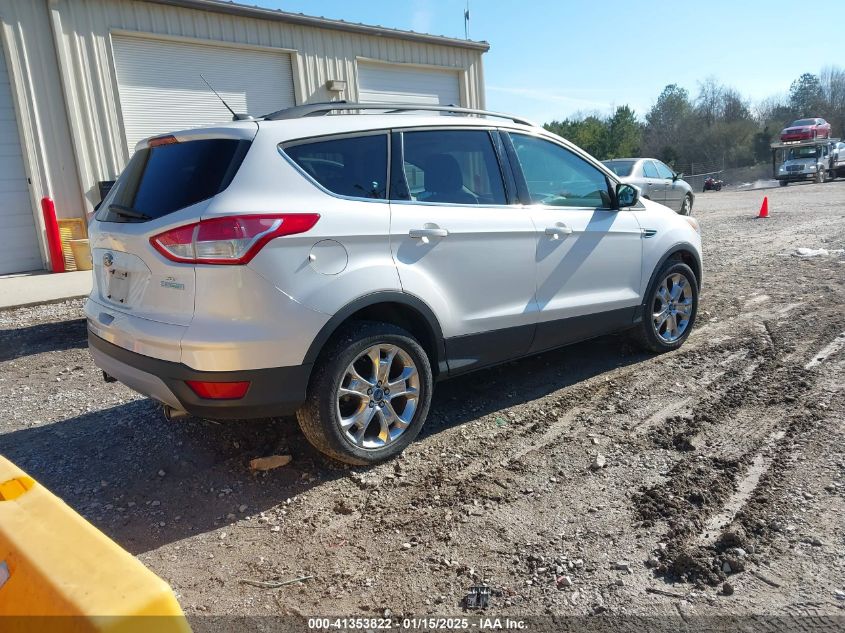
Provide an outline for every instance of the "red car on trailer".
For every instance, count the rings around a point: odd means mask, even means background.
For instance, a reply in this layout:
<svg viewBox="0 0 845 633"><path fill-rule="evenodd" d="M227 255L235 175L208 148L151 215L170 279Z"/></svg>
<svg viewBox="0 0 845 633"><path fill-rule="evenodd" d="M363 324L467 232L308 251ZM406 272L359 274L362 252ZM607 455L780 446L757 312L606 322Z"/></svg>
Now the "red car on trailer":
<svg viewBox="0 0 845 633"><path fill-rule="evenodd" d="M831 125L822 118L806 118L793 121L789 126L782 130L780 137L782 142L806 140L811 140L819 138L830 138L831 130Z"/></svg>

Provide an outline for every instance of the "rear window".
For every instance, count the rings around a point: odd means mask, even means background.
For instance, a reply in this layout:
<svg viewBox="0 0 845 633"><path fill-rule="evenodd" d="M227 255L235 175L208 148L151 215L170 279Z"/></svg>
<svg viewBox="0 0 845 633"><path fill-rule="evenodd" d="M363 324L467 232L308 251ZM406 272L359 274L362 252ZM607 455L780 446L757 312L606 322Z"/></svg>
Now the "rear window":
<svg viewBox="0 0 845 633"><path fill-rule="evenodd" d="M98 220L108 222L135 222L152 220L213 197L227 188L241 164L250 146L251 141L232 139L205 139L164 145L139 150L134 155L96 214Z"/></svg>
<svg viewBox="0 0 845 633"><path fill-rule="evenodd" d="M284 147L283 151L305 172L315 181L332 193L345 196L361 198L385 199L387 195L386 187L388 174L387 153L387 133L371 135L339 138L329 140L301 143Z"/></svg>
<svg viewBox="0 0 845 633"><path fill-rule="evenodd" d="M618 176L623 177L630 176L636 161L628 160L613 160L611 161L605 161L604 165Z"/></svg>

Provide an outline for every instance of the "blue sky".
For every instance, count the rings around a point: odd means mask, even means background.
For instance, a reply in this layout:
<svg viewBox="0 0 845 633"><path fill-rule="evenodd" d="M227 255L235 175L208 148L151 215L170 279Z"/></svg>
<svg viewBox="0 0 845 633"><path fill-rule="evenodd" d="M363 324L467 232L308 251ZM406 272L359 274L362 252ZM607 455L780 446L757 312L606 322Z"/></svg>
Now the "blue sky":
<svg viewBox="0 0 845 633"><path fill-rule="evenodd" d="M754 101L788 91L791 81L804 72L819 72L822 66L833 64L845 65L843 26L845 22L845 0L812 5L783 0L710 0L706 2L595 0L525 0L518 2L499 0L470 0L470 38L489 41L492 47L484 57L488 109L514 112L541 122L563 118L579 111L609 112L616 105L629 104L642 117L667 83L678 83L695 95L700 81L712 75ZM463 38L465 0L249 0L259 5L295 12ZM828 45L824 45L824 32L829 28Z"/></svg>

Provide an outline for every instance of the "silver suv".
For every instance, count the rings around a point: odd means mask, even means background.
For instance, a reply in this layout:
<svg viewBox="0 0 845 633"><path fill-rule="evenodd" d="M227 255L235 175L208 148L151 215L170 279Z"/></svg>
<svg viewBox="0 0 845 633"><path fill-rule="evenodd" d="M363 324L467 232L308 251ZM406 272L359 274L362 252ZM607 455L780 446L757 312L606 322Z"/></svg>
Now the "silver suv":
<svg viewBox="0 0 845 633"><path fill-rule="evenodd" d="M96 282L86 305L91 355L108 379L116 379L163 404L169 416L192 415L216 419L265 417L295 412L307 439L323 453L352 464L375 463L398 454L416 437L426 419L435 381L611 332L631 330L646 347L657 352L673 350L686 341L695 320L701 276L701 244L697 221L648 200L579 148L519 118L451 107L330 103L301 106L262 117L156 137L140 142L125 170L98 209L90 227Z"/></svg>

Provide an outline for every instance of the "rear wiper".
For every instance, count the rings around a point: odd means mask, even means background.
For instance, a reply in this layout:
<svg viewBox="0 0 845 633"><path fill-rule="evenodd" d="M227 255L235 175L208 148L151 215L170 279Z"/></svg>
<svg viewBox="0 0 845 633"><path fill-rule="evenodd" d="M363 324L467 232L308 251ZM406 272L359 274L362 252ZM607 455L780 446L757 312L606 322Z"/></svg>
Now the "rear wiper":
<svg viewBox="0 0 845 633"><path fill-rule="evenodd" d="M153 217L124 205L116 204L110 204L109 210L122 217L143 220L149 220L153 219Z"/></svg>

